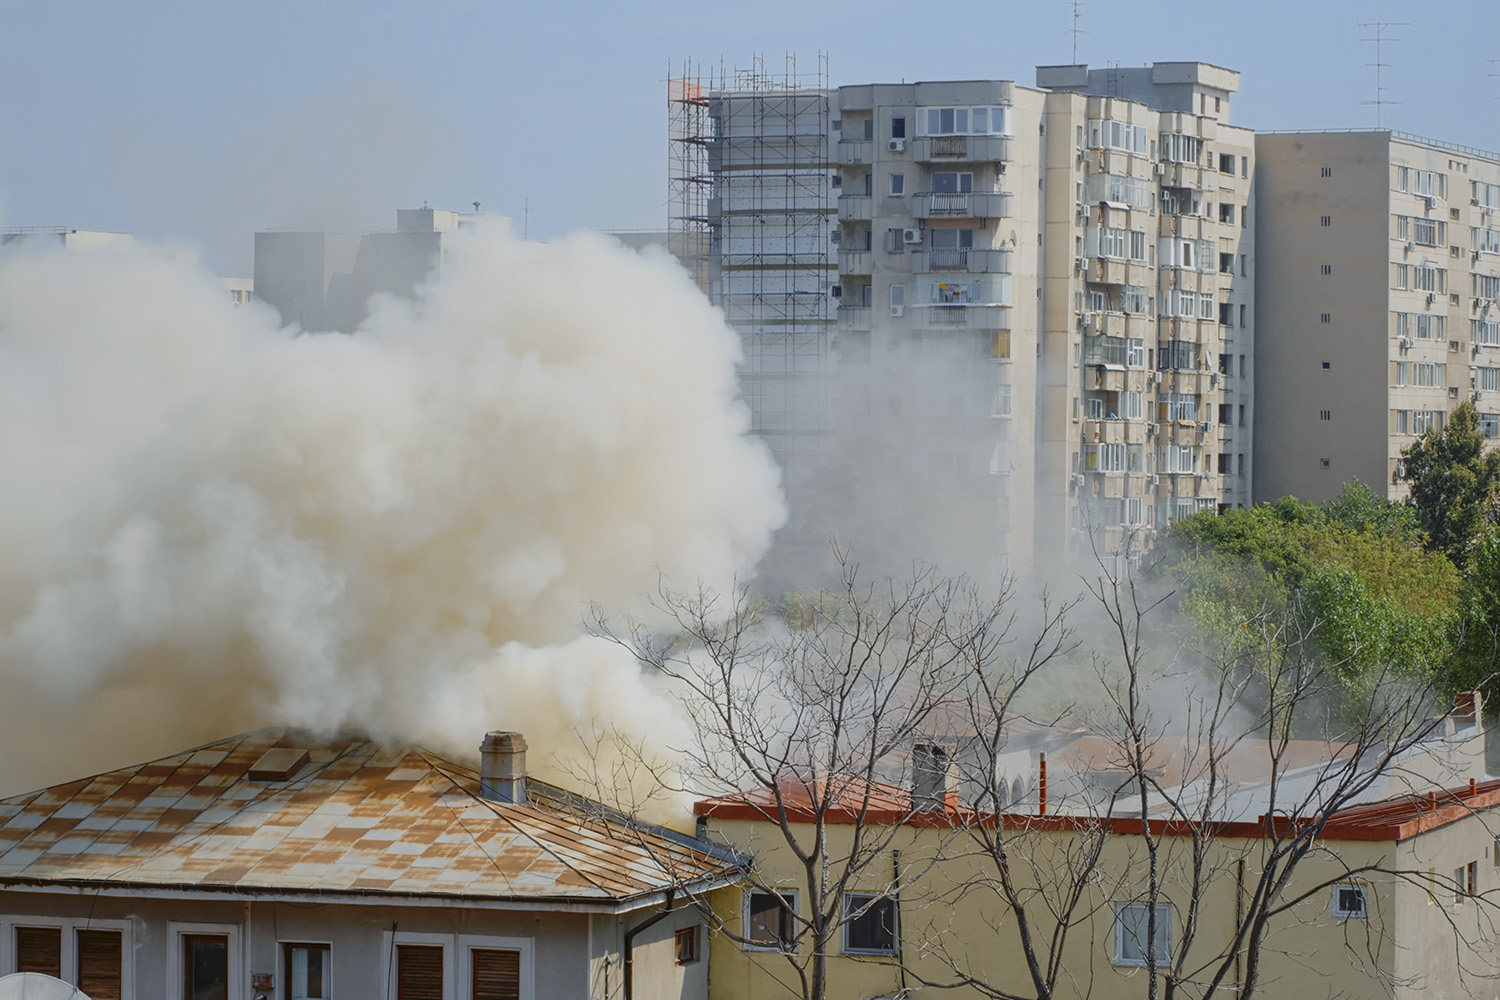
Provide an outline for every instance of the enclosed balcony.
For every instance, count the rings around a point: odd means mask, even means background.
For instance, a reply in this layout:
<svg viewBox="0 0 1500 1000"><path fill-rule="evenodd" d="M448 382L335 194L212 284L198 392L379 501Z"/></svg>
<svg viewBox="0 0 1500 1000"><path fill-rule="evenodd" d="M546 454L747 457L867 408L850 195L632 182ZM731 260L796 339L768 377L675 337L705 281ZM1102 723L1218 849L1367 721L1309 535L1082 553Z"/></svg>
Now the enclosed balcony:
<svg viewBox="0 0 1500 1000"><path fill-rule="evenodd" d="M852 140L842 139L837 142L837 162L842 166L869 164L873 159L873 142L868 140Z"/></svg>
<svg viewBox="0 0 1500 1000"><path fill-rule="evenodd" d="M861 195L843 194L838 199L838 219L848 221L870 221L873 216L873 199L867 195Z"/></svg>
<svg viewBox="0 0 1500 1000"><path fill-rule="evenodd" d="M1011 192L967 192L963 193L933 192L921 192L912 197L913 215L920 219L951 218L967 218L986 219L1011 217Z"/></svg>
<svg viewBox="0 0 1500 1000"><path fill-rule="evenodd" d="M871 327L871 307L858 305L847 305L841 303L837 310L837 328L842 331L869 331Z"/></svg>
<svg viewBox="0 0 1500 1000"><path fill-rule="evenodd" d="M947 162L952 163L975 162L1003 162L1011 159L1011 137L995 135L969 136L960 135L918 137L913 144L913 158L919 162Z"/></svg>
<svg viewBox="0 0 1500 1000"><path fill-rule="evenodd" d="M965 329L994 331L1004 329L1009 330L1011 311L1010 305L992 304L975 304L971 305L944 305L916 306L910 310L913 328L919 330Z"/></svg>
<svg viewBox="0 0 1500 1000"><path fill-rule="evenodd" d="M928 273L940 271L956 271L970 273L1010 273L1012 250L996 248L934 248L912 252L912 269L914 273Z"/></svg>
<svg viewBox="0 0 1500 1000"><path fill-rule="evenodd" d="M848 249L840 247L838 255L838 266L841 274L867 275L872 273L872 251L861 249Z"/></svg>

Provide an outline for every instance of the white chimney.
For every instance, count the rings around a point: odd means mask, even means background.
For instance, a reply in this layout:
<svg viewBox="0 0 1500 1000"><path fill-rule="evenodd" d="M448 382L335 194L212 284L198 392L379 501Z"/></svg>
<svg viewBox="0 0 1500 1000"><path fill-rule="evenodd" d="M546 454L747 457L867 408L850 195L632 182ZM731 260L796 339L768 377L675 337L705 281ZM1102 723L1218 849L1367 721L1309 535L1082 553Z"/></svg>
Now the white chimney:
<svg viewBox="0 0 1500 1000"><path fill-rule="evenodd" d="M480 766L481 796L492 801L511 804L524 804L527 800L525 753L527 744L520 733L495 731L487 734L481 745L481 762Z"/></svg>

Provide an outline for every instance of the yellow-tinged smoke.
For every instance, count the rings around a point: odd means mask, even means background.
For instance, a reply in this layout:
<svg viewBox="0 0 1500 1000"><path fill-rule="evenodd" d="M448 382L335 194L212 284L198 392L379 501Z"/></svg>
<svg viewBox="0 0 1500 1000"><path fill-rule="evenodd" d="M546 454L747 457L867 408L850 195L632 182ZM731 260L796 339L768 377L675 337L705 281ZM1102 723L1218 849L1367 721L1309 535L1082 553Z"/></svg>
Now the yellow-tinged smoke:
<svg viewBox="0 0 1500 1000"><path fill-rule="evenodd" d="M472 752L484 729L518 728L539 751L566 744L577 725L600 724L658 740L670 731L668 706L619 649L578 636L586 601L628 608L665 575L722 589L753 567L784 515L774 463L746 434L748 418L735 400L736 338L673 261L640 256L590 234L547 245L518 241L498 222L461 236L417 300L378 299L357 335L289 335L268 309L236 309L205 275L148 251L6 254L0 264L0 794L174 751L254 726L351 727Z"/></svg>

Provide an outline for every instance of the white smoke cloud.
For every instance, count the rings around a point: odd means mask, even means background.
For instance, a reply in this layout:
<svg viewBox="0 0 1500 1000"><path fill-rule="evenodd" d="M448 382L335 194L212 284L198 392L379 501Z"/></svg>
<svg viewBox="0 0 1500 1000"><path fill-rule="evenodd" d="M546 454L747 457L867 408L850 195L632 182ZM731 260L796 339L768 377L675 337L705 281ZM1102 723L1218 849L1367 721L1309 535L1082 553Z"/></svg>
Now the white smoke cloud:
<svg viewBox="0 0 1500 1000"><path fill-rule="evenodd" d="M670 259L641 257L590 234L547 245L521 242L496 223L463 237L417 301L378 300L358 335L288 336L268 309L236 309L208 277L148 251L10 254L0 259L0 509L0 681L0 729L17 752L0 762L0 793L138 759L262 724L361 728L471 751L485 728L516 727L544 752L579 725L602 724L661 739L667 705L617 648L577 636L586 601L631 609L659 575L723 588L752 569L784 515L774 463L746 434L747 418L735 399L736 338Z"/></svg>

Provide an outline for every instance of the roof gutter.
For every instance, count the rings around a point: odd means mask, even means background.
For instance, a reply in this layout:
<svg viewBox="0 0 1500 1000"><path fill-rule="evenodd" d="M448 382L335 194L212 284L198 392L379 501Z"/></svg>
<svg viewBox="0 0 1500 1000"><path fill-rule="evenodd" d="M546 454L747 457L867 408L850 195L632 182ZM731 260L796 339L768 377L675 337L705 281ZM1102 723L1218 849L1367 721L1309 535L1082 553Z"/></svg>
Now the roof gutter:
<svg viewBox="0 0 1500 1000"><path fill-rule="evenodd" d="M638 935L674 912L674 889L668 889L666 895L665 905L663 909L625 932L623 942L623 1000L633 1000L633 956L634 940Z"/></svg>

